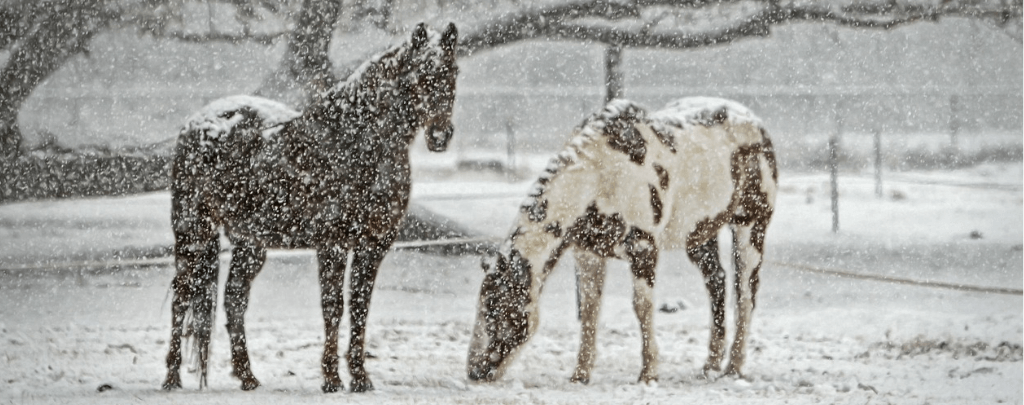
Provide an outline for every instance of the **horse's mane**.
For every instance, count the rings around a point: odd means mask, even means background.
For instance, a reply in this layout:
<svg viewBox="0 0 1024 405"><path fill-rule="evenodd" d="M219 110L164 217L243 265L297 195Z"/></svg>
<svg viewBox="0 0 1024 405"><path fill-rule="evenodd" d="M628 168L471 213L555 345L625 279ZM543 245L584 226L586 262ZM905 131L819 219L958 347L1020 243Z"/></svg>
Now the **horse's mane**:
<svg viewBox="0 0 1024 405"><path fill-rule="evenodd" d="M532 207L545 192L551 180L565 170L570 170L580 162L591 157L589 149L607 135L606 130L608 126L626 120L632 121L639 120L646 120L646 110L638 104L630 100L624 99L615 99L610 102L600 111L588 117L574 129L572 134L565 146L557 155L550 160L548 165L535 183L522 207Z"/></svg>
<svg viewBox="0 0 1024 405"><path fill-rule="evenodd" d="M340 111L344 111L378 95L378 89L396 86L399 79L408 72L408 65L415 60L411 59L413 50L411 41L407 37L406 40L372 56L361 64L343 81L336 84L321 98L328 101ZM439 65L441 56L440 46L441 34L427 27L427 42L421 49L429 51L423 53L423 58L435 59L435 63Z"/></svg>

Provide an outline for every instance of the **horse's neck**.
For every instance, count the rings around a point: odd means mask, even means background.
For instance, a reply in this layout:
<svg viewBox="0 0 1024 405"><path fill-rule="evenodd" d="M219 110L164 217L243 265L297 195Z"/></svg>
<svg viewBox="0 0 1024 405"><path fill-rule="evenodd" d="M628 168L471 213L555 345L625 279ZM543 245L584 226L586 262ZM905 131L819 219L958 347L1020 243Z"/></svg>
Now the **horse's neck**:
<svg viewBox="0 0 1024 405"><path fill-rule="evenodd" d="M325 136L346 138L335 140L356 146L364 144L377 148L384 146L399 151L406 149L417 124L410 112L409 93L403 76L386 73L396 71L386 66L397 64L396 60L402 57L400 51L392 51L360 68L350 79L331 90L321 102L306 109L303 113L303 118L332 129Z"/></svg>
<svg viewBox="0 0 1024 405"><path fill-rule="evenodd" d="M598 171L591 169L589 162L575 162L576 156L569 156L564 152L558 157L554 158L546 171L534 185L529 198L522 204L511 234L503 248L509 250L514 249L529 262L536 294L568 245L568 229L581 217L600 191Z"/></svg>

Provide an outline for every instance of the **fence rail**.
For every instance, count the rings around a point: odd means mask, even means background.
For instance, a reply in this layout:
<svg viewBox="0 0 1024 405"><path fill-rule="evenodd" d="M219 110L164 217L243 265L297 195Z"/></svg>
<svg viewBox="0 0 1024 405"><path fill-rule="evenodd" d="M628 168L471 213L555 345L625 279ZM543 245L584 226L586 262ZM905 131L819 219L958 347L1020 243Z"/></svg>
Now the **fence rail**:
<svg viewBox="0 0 1024 405"><path fill-rule="evenodd" d="M806 264L785 262L767 261L766 264L786 267L803 272L861 280L865 280L930 288L937 288L971 292L1013 295L1024 295L1024 290L1013 288L979 286L957 283L952 283L869 274L836 269L823 268ZM171 266L175 263L173 257L167 256L143 259L131 259L100 261L65 262L34 265L10 265L0 268L0 274L28 271L79 271L109 269L128 267L152 267ZM494 238L478 238L460 238L436 240L410 241L396 243L392 248L396 250L417 249L449 245L494 244L501 241ZM269 256L292 255L294 251L271 251ZM221 252L223 257L228 252Z"/></svg>

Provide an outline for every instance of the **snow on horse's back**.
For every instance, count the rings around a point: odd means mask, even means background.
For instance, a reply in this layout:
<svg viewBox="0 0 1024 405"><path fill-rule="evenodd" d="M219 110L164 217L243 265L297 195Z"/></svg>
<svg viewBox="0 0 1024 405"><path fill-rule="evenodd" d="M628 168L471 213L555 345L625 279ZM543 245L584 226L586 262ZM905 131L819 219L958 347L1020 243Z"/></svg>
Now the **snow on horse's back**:
<svg viewBox="0 0 1024 405"><path fill-rule="evenodd" d="M712 303L712 335L705 372L719 370L724 353L724 272L717 256L717 233L724 225L733 228L738 293L736 336L730 354L728 373L739 373L744 361L746 336L758 283L758 272L762 259L764 233L772 215L777 177L773 147L759 119L744 106L729 100L709 98L687 98L670 103L665 109L651 113L629 100L612 100L604 109L584 121L538 179L525 202L509 236L497 254L485 260L477 317L467 368L470 379L491 381L500 377L522 345L538 327L537 302L545 280L566 249L573 249L579 266L583 339L573 380L588 382L594 358L593 341L606 258L627 260L634 275L634 305L644 337L642 381L657 380L657 348L654 340L651 297L659 251L683 248L704 274Z"/></svg>
<svg viewBox="0 0 1024 405"><path fill-rule="evenodd" d="M172 215L177 273L172 284L174 296L166 389L180 388L181 339L191 335L200 372L200 388L205 384L211 328L216 299L220 227L234 246L224 298L234 375L242 380L242 389L254 389L260 384L250 369L243 322L251 282L263 266L268 248L316 248L320 275L322 305L326 336L322 364L325 393L344 388L339 376L338 329L344 311L343 284L348 256L352 252L351 299L351 334L347 359L352 380L350 390L358 392L374 389L364 369L365 322L377 268L393 242L408 205L411 185L408 149L415 135L423 131L430 151L445 151L454 131L451 120L455 94L457 30L451 23L442 34L419 24L408 39L367 61L348 78L317 98L300 113L274 101L252 96L235 96L217 100L189 117L179 137L172 165Z"/></svg>

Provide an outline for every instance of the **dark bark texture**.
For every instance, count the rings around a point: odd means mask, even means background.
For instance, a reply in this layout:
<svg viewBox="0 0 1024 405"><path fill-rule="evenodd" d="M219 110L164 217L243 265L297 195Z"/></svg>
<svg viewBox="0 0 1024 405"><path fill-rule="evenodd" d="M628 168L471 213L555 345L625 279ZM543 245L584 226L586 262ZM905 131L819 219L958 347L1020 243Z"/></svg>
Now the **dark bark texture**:
<svg viewBox="0 0 1024 405"><path fill-rule="evenodd" d="M154 10L169 6L159 1L136 3L107 0L44 0L0 3L0 50L10 50L10 56L0 72L0 202L36 198L123 194L167 188L168 180L167 158L159 156L87 156L82 154L46 155L26 154L17 122L19 108L41 82L77 54L85 52L92 37L113 24L121 26L134 25L144 34L196 43L253 41L267 43L286 35L290 41L277 71L265 79L256 94L300 108L314 101L338 81L328 54L331 36L342 11L342 0L304 0L291 32L192 33L169 30ZM686 49L727 44L737 40L769 36L772 27L791 22L816 22L854 28L888 30L915 23L936 21L946 17L970 18L1000 27L1017 42L1021 42L1021 0L995 1L951 0L940 2L898 2L882 0L855 2L845 6L832 2L785 3L774 0L637 0L631 1L579 0L538 7L526 7L463 27L457 52L460 57L526 40L539 38L603 43L620 52L630 48ZM659 26L659 9L683 10L742 5L753 5L728 22L700 29ZM387 0L380 9L361 17L377 19L378 26L389 30L396 24L390 11L398 2ZM622 95L622 73L613 68L607 84L609 98ZM239 15L253 15L250 2L232 2L239 5Z"/></svg>
<svg viewBox="0 0 1024 405"><path fill-rule="evenodd" d="M257 91L256 95L276 100L298 109L317 101L318 97L325 94L338 80L333 73L333 66L328 56L329 45L335 24L340 16L342 3L340 0L305 0L302 9L296 19L295 28L290 35L288 46L277 70L267 78Z"/></svg>
<svg viewBox="0 0 1024 405"><path fill-rule="evenodd" d="M778 0L756 1L734 0L639 0L623 3L595 0L574 2L530 9L497 18L468 29L460 41L459 55L470 55L478 51L491 49L525 40L542 38L601 43L631 48L686 49L727 44L741 39L770 36L772 27L791 22L817 22L861 29L889 30L914 23L937 21L944 17L960 17L985 21L1006 30L1017 42L1021 42L1020 31L1022 8L1021 1L977 2L969 0L951 0L940 3L902 4L887 0L862 2L847 6L823 2L781 4ZM729 6L738 4L756 5L754 12L737 12L733 21L701 29L660 28L657 10L668 8L679 10ZM639 24L616 24L628 20Z"/></svg>
<svg viewBox="0 0 1024 405"><path fill-rule="evenodd" d="M102 2L97 0L82 1L63 1L34 4L5 6L0 13L0 49L14 46L13 52L0 74L0 158L9 161L21 154L21 135L17 125L18 112L22 104L37 86L73 56L83 51L91 38L111 21L111 14L106 11Z"/></svg>

